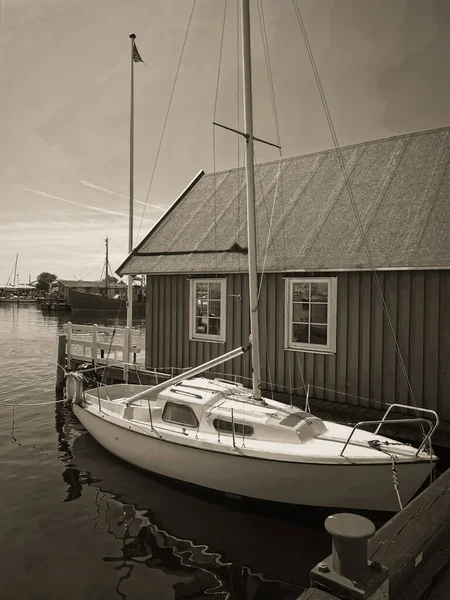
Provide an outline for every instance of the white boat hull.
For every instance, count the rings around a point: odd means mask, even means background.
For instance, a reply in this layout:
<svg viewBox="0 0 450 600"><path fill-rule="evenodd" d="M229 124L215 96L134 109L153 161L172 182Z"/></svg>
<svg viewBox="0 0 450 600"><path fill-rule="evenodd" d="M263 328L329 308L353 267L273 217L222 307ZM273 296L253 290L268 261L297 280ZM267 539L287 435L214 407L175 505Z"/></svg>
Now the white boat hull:
<svg viewBox="0 0 450 600"><path fill-rule="evenodd" d="M81 406L75 404L74 413L91 435L107 450L118 457L145 470L188 483L219 491L262 500L310 506L368 510L397 511L399 506L393 483L390 462L353 464L349 461L344 464L289 462L247 457L237 452L228 453L211 451L165 440L143 433L132 431L94 414ZM403 505L409 501L430 473L434 464L423 459L412 462L397 463L400 495Z"/></svg>

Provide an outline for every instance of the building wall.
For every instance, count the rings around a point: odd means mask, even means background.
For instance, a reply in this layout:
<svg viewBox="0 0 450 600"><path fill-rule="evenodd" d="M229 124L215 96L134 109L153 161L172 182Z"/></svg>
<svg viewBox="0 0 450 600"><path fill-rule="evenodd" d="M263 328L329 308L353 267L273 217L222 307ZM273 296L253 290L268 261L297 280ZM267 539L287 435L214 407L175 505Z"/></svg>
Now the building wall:
<svg viewBox="0 0 450 600"><path fill-rule="evenodd" d="M325 355L284 350L284 303L285 283L282 275L269 274L264 277L260 300L260 323L262 363L262 378L268 390L272 384L278 392L301 387L306 383L313 386L310 393L314 397L373 407L367 399L391 403L395 401L410 404L406 382L374 279L371 272L338 273L337 347L335 355ZM377 274L417 404L437 410L442 419L450 419L450 271L397 271ZM247 275L227 275L227 335L225 344L189 341L189 279L185 276L148 276L146 355L147 366L161 370L194 366L247 342L249 331ZM250 379L250 357L248 353L240 358L216 367L223 374L236 374Z"/></svg>

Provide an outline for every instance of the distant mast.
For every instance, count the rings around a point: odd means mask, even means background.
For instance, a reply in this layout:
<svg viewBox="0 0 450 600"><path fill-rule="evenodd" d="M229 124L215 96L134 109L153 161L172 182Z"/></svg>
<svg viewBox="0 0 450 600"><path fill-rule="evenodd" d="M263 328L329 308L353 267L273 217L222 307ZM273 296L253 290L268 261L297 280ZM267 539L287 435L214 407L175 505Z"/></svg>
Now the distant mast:
<svg viewBox="0 0 450 600"><path fill-rule="evenodd" d="M108 246L108 236L106 236L105 241L105 294L107 298L108 296L108 279L109 267Z"/></svg>
<svg viewBox="0 0 450 600"><path fill-rule="evenodd" d="M251 347L252 355L252 379L253 397L257 400L261 400L261 377L259 331L259 314L257 280L256 228L255 206L254 162L253 141L252 87L251 64L250 17L249 0L241 0L241 8L243 67L244 102L245 138L246 139L245 154L247 194L247 220L248 242L249 284L250 319L252 343Z"/></svg>
<svg viewBox="0 0 450 600"><path fill-rule="evenodd" d="M17 252L16 256L14 268L14 272L13 287L16 287L16 283L17 267L18 258L18 254Z"/></svg>

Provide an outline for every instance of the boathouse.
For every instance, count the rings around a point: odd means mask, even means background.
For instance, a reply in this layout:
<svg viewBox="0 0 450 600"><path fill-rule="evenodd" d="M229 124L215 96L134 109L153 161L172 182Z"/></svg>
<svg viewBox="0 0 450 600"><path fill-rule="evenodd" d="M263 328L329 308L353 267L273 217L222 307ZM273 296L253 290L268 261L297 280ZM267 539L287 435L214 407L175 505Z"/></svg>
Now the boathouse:
<svg viewBox="0 0 450 600"><path fill-rule="evenodd" d="M396 352L391 326L418 405L435 409L443 419L450 419L450 127L408 134L345 147L341 154L350 185L351 195L335 149L259 165L255 172L258 268L260 275L260 327L263 388L282 392L294 389L301 394L308 383L312 397L371 407L367 400L411 403L402 364ZM211 174L200 172L117 271L121 274L147 274L146 365L161 370L194 366L245 343L249 335L245 177L242 168ZM247 384L251 375L249 353L219 368L223 374L237 373ZM382 297L389 315L386 319Z"/></svg>

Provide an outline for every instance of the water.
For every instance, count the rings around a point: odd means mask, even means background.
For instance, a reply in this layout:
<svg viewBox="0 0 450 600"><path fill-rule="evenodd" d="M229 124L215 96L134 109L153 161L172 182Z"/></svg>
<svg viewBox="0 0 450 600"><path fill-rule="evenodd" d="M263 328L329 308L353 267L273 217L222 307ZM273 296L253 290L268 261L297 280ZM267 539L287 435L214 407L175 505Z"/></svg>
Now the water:
<svg viewBox="0 0 450 600"><path fill-rule="evenodd" d="M63 403L55 401L54 387L57 338L67 320L81 321L67 313L43 316L38 306L2 305L0 311L0 416L1 510L0 544L3 558L0 580L1 598L18 600L85 599L150 599L154 600L208 598L239 600L295 599L308 584L310 568L329 553L329 539L323 528L323 518L313 521L304 513L274 513L195 492L153 477L115 459L94 442ZM86 315L83 322L125 325L123 320L100 319L94 315Z"/></svg>

